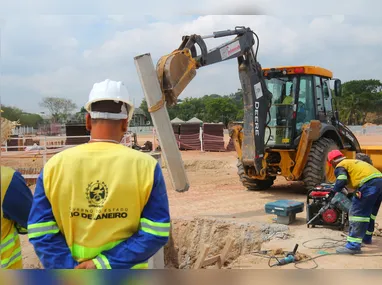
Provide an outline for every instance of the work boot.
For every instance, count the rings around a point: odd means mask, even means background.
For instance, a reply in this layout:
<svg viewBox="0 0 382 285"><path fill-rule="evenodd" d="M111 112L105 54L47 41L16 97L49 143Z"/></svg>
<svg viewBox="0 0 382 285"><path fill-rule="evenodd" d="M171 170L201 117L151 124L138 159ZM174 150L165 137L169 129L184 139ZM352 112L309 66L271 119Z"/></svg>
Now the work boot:
<svg viewBox="0 0 382 285"><path fill-rule="evenodd" d="M346 247L340 247L336 249L336 253L339 254L357 254L361 253L361 250L359 249L353 249L353 250Z"/></svg>
<svg viewBox="0 0 382 285"><path fill-rule="evenodd" d="M370 238L365 238L365 240L364 238L362 242L365 244L369 244L367 245L372 244L372 239Z"/></svg>

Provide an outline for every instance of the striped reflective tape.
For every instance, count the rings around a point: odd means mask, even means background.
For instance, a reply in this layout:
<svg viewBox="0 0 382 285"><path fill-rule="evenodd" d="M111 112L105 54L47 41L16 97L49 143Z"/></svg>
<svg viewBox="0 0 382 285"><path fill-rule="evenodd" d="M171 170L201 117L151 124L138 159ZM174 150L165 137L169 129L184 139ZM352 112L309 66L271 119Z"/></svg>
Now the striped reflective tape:
<svg viewBox="0 0 382 285"><path fill-rule="evenodd" d="M373 220L377 219L376 218L376 216L371 214L370 218Z"/></svg>
<svg viewBox="0 0 382 285"><path fill-rule="evenodd" d="M356 222L370 222L370 217L366 217L354 216L350 216L349 219L349 221Z"/></svg>
<svg viewBox="0 0 382 285"><path fill-rule="evenodd" d="M73 257L80 260L87 260L92 259L96 256L98 256L101 252L106 251L112 248L113 248L123 241L124 240L119 240L121 241L111 242L106 244L102 246L99 246L95 248L87 247L77 244L73 244L69 246L71 252Z"/></svg>
<svg viewBox="0 0 382 285"><path fill-rule="evenodd" d="M373 235L373 232L367 231L366 230L366 235Z"/></svg>
<svg viewBox="0 0 382 285"><path fill-rule="evenodd" d="M347 239L348 242L361 243L362 243L362 238L356 238L348 236Z"/></svg>
<svg viewBox="0 0 382 285"><path fill-rule="evenodd" d="M112 269L108 260L104 255L100 254L95 258L94 257L93 261L97 269Z"/></svg>
<svg viewBox="0 0 382 285"><path fill-rule="evenodd" d="M361 180L359 186L360 187L367 182L372 179L376 178L380 178L382 177L382 173L375 173L373 174L372 174Z"/></svg>
<svg viewBox="0 0 382 285"><path fill-rule="evenodd" d="M53 222L47 222L39 223L28 225L28 238L34 238L49 234L55 234L59 232L59 227L58 229L57 223L52 221Z"/></svg>
<svg viewBox="0 0 382 285"><path fill-rule="evenodd" d="M170 223L153 222L153 221L143 218L141 218L140 222L141 230L148 233L155 235L164 237L168 237L170 233Z"/></svg>
<svg viewBox="0 0 382 285"><path fill-rule="evenodd" d="M1 247L0 245L1 250L1 254L2 253L8 250L14 246L18 238L19 238L17 233L18 232L14 231L12 233L8 235L5 239L1 241Z"/></svg>
<svg viewBox="0 0 382 285"><path fill-rule="evenodd" d="M348 180L347 175L342 174L338 176L337 179L340 180L347 180L347 178Z"/></svg>
<svg viewBox="0 0 382 285"><path fill-rule="evenodd" d="M7 268L9 267L18 261L22 258L21 252L21 248L19 246L12 254L9 258L2 259L1 262L1 268Z"/></svg>
<svg viewBox="0 0 382 285"><path fill-rule="evenodd" d="M148 269L148 262L143 263L137 264L130 268L133 269Z"/></svg>

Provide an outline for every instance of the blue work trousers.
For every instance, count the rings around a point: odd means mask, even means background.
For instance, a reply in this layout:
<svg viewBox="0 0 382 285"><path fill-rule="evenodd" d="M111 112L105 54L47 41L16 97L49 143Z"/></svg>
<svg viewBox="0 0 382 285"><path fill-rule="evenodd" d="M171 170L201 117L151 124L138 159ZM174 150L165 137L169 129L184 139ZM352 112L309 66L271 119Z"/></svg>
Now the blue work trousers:
<svg viewBox="0 0 382 285"><path fill-rule="evenodd" d="M382 178L374 178L363 185L359 189L361 195L360 199L355 196L352 199L352 204L349 213L349 235L347 238L347 242L345 246L349 249L356 250L360 250L362 242L367 243L371 243L372 237L374 231L375 219L378 213L382 199Z"/></svg>

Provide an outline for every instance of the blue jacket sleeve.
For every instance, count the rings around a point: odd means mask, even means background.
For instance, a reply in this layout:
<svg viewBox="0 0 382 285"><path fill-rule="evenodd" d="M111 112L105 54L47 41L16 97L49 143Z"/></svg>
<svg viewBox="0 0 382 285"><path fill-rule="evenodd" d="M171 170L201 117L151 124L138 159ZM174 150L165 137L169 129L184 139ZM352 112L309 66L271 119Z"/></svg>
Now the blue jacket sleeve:
<svg viewBox="0 0 382 285"><path fill-rule="evenodd" d="M15 222L18 230L19 234L26 234L27 224L29 214L32 206L33 196L31 191L20 172L15 171L12 177L11 181L7 190L5 194L3 204L2 202L3 214L4 218L8 219Z"/></svg>
<svg viewBox="0 0 382 285"><path fill-rule="evenodd" d="M138 269L147 268L148 264L148 259L154 255L158 250L166 244L169 238L170 230L170 219L168 198L164 178L160 167L157 163L155 170L153 187L148 201L141 214L140 229L134 234L126 240L109 250L103 252L93 259L95 264L98 269Z"/></svg>
<svg viewBox="0 0 382 285"><path fill-rule="evenodd" d="M32 207L28 221L28 237L34 248L36 253L45 269L72 269L79 264L74 260L64 237L61 233L58 227L53 214L52 211L51 205L45 194L43 179L43 170L37 180L35 192L34 194Z"/></svg>
<svg viewBox="0 0 382 285"><path fill-rule="evenodd" d="M337 167L335 170L336 181L333 190L336 192L340 192L348 183L348 173L345 168L341 167Z"/></svg>

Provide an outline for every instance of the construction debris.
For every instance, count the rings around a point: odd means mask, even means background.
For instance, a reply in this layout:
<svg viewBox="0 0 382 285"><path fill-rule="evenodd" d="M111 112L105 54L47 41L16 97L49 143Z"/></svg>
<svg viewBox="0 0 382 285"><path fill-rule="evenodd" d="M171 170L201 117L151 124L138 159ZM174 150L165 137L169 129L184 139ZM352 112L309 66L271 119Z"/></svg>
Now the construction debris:
<svg viewBox="0 0 382 285"><path fill-rule="evenodd" d="M213 265L215 262L216 264L215 268L220 269L224 264L226 260L228 254L233 244L233 239L231 238L227 238L225 245L221 253L222 254L216 255L207 259L206 258L208 254L210 247L209 245L205 245L205 244L202 246L201 253L194 266L194 269L199 269L208 266Z"/></svg>

